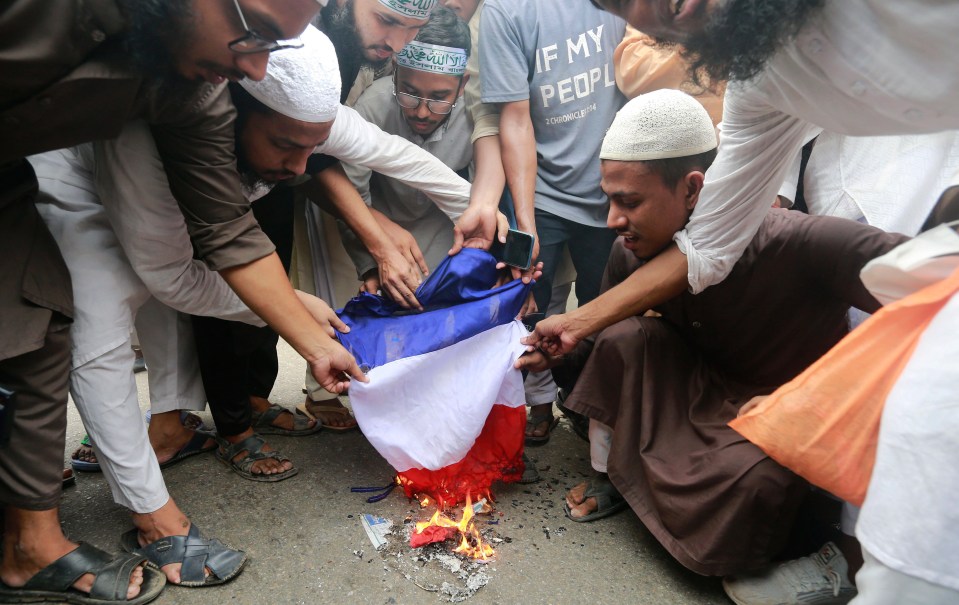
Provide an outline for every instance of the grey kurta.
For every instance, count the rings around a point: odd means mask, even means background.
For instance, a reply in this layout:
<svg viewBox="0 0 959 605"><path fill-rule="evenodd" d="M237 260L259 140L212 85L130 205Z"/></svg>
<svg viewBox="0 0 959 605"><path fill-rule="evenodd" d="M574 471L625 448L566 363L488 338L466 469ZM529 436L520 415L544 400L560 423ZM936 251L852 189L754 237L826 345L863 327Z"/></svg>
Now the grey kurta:
<svg viewBox="0 0 959 605"><path fill-rule="evenodd" d="M425 194L397 180L356 165L344 165L346 172L367 204L378 210L412 234L432 271L445 257L453 242L453 223L468 206L467 198L457 205L447 205L442 209ZM425 139L410 129L393 97L393 80L384 78L374 82L357 102L355 109L364 118L388 133L400 136L435 156L454 171L460 172L468 168L472 160L471 129L461 98L447 120ZM344 244L356 266L359 277L377 265L353 233L340 223Z"/></svg>
<svg viewBox="0 0 959 605"><path fill-rule="evenodd" d="M704 575L724 575L762 566L782 548L806 484L727 426L742 404L756 394L767 394L802 371L835 344L847 331L846 313L850 305L871 312L879 306L857 277L863 264L907 239L851 221L806 215L793 211L771 210L730 277L696 296L687 292L656 309L663 317L633 317L601 332L566 405L615 429L607 467L612 481L650 531L680 563ZM642 264L619 241L614 245L604 282L604 289L622 281ZM576 352L584 354L589 345L585 343Z"/></svg>

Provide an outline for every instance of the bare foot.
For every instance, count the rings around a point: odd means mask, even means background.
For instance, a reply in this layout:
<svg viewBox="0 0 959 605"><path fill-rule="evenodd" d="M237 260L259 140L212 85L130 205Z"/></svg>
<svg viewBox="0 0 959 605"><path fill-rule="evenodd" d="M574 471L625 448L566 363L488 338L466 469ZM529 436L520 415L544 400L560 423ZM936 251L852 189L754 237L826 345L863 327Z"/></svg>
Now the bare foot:
<svg viewBox="0 0 959 605"><path fill-rule="evenodd" d="M86 445L81 445L71 454L71 459L95 464L98 462L97 458L92 446Z"/></svg>
<svg viewBox="0 0 959 605"><path fill-rule="evenodd" d="M6 585L14 588L21 587L42 569L77 548L78 544L69 541L63 534L59 524L57 509L42 511L27 511L7 506L5 510L5 525L3 545L3 559L0 565L0 580ZM131 572L127 593L127 599L132 599L139 595L143 579L143 566L138 566ZM85 593L90 593L96 576L92 574L84 574L73 584L73 588Z"/></svg>
<svg viewBox="0 0 959 605"><path fill-rule="evenodd" d="M304 403L308 411L325 427L340 428L352 428L357 426L357 422L346 407L336 398L319 401L313 401L307 396ZM321 407L330 407L345 410L345 412L332 411L318 409Z"/></svg>
<svg viewBox="0 0 959 605"><path fill-rule="evenodd" d="M283 461L272 458L268 458L255 461L249 471L255 475L269 475L282 473L292 469L294 464L290 461ZM252 428L239 435L234 436L224 437L230 444L235 444L240 442L254 434ZM239 462L246 457L247 453L245 450L238 453L233 459L234 462ZM264 444L261 451L266 452L274 451L272 447L268 444Z"/></svg>
<svg viewBox="0 0 959 605"><path fill-rule="evenodd" d="M288 410L285 410L274 419L271 425L277 428L290 431L296 428L294 423L295 419L293 413ZM249 397L252 409L254 413L263 413L272 407L270 401L264 398L250 395ZM316 420L309 419L307 428L311 429L316 426Z"/></svg>
<svg viewBox="0 0 959 605"><path fill-rule="evenodd" d="M138 530L138 544L143 547L167 537L188 535L191 525L190 520L182 513L171 497L166 504L156 511L149 513L132 513L133 522ZM180 571L183 563L171 563L161 568L169 582L176 584L181 582ZM204 568L205 576L209 576L211 572L208 568Z"/></svg>
<svg viewBox="0 0 959 605"><path fill-rule="evenodd" d="M181 421L179 411L173 411L152 415L148 431L149 438L159 463L163 464L173 458L194 436L194 431L184 426ZM203 447L212 447L216 442L210 438Z"/></svg>
<svg viewBox="0 0 959 605"><path fill-rule="evenodd" d="M570 516L574 518L581 518L597 510L598 506L596 497L584 498L585 492L588 486L588 482L583 482L572 488L566 495L566 503L570 510Z"/></svg>

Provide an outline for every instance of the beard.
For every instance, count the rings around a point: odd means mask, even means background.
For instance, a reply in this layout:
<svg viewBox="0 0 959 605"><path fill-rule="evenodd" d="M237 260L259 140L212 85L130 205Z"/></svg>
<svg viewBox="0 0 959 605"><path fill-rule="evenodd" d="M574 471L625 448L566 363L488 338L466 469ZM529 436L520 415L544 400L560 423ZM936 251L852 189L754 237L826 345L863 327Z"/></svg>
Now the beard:
<svg viewBox="0 0 959 605"><path fill-rule="evenodd" d="M391 60L390 58L379 61L371 61L366 58L366 49L360 36L356 24L353 0L346 0L341 8L336 0L330 0L327 6L322 9L320 16L321 23L315 25L327 35L335 47L342 71L345 62L352 61L356 64L367 62L372 64L374 69L378 69Z"/></svg>
<svg viewBox="0 0 959 605"><path fill-rule="evenodd" d="M761 72L770 58L788 41L794 37L816 9L821 7L825 0L730 0L710 15L703 31L691 35L682 42L684 49L681 54L687 60L694 83L707 86L710 82L749 80Z"/></svg>
<svg viewBox="0 0 959 605"><path fill-rule="evenodd" d="M172 85L181 84L185 81L176 70L176 55L173 49L187 45L194 35L194 22L192 8L192 0L121 0L120 7L129 25L127 32L121 37L123 48L137 72L159 85Z"/></svg>

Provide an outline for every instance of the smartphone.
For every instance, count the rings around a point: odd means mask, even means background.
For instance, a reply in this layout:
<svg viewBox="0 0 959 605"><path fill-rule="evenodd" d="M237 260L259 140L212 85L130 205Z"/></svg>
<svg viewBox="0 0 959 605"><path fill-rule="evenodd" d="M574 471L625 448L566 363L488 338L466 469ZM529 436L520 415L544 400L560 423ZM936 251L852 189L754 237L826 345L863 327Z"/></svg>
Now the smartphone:
<svg viewBox="0 0 959 605"><path fill-rule="evenodd" d="M532 257L534 241L534 236L528 233L514 229L509 229L505 244L496 239L490 249L490 253L498 260L510 266L524 270L529 269L532 262Z"/></svg>

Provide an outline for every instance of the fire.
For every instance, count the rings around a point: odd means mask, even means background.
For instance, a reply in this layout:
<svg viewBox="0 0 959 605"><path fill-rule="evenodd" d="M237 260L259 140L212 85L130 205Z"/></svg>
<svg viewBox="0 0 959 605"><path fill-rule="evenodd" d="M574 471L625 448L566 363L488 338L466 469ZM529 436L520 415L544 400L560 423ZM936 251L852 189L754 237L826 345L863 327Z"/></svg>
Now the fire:
<svg viewBox="0 0 959 605"><path fill-rule="evenodd" d="M445 515L439 510L435 511L430 520L425 522L417 522L415 528L415 534L421 534L431 527L447 528L449 530L455 530L454 536L458 535L460 539L460 544L453 552L465 555L474 559L486 561L495 554L494 548L482 540L479 530L475 527L474 518L475 514L471 498L467 495L466 502L461 520L456 521Z"/></svg>

